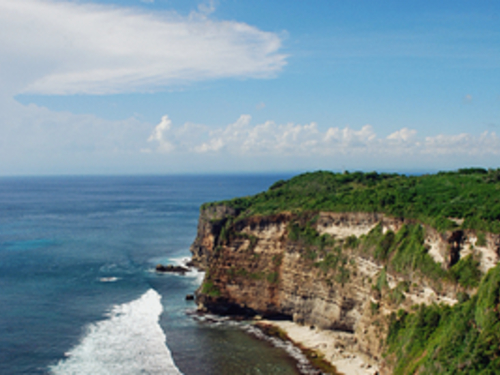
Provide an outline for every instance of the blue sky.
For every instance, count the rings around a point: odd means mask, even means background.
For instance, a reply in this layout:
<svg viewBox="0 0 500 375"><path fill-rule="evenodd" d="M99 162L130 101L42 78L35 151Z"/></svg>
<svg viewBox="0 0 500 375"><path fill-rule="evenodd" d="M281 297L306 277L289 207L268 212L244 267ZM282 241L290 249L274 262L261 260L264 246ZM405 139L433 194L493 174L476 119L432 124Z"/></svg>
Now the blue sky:
<svg viewBox="0 0 500 375"><path fill-rule="evenodd" d="M142 0L110 1L0 0L0 171L0 175L33 174L102 174L299 171L320 169L341 170L440 170L467 166L500 167L500 3L493 1L340 1Z"/></svg>

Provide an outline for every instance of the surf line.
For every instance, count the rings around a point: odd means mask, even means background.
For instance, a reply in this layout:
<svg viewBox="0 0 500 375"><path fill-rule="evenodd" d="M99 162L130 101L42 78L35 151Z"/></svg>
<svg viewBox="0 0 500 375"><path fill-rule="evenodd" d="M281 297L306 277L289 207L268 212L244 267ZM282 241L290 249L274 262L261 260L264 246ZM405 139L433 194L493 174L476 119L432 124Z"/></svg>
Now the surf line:
<svg viewBox="0 0 500 375"><path fill-rule="evenodd" d="M166 345L166 336L159 324L159 318L162 311L161 297L154 289L150 289L139 298L124 304L114 306L107 315L107 319L89 325L86 329L86 333L79 343L66 354L66 358L59 361L56 365L49 367L49 372L54 375L79 374L112 374L133 375L141 373L156 374L181 375L180 370L175 365L170 351Z"/></svg>

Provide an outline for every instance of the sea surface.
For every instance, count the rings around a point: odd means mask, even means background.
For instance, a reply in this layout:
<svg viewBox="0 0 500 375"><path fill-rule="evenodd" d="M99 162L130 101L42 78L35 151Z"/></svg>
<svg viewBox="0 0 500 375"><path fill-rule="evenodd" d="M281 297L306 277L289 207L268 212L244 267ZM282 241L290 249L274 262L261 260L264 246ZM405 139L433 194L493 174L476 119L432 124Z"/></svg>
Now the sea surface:
<svg viewBox="0 0 500 375"><path fill-rule="evenodd" d="M0 177L0 374L257 374L298 374L296 363L285 350L249 334L243 324L215 323L194 316L195 303L184 300L187 293L193 293L200 283L203 275L194 271L184 276L154 273L156 263L176 263L189 256L189 246L195 238L200 205L204 202L253 194L265 190L276 180L291 176L275 175L227 176L39 177Z"/></svg>

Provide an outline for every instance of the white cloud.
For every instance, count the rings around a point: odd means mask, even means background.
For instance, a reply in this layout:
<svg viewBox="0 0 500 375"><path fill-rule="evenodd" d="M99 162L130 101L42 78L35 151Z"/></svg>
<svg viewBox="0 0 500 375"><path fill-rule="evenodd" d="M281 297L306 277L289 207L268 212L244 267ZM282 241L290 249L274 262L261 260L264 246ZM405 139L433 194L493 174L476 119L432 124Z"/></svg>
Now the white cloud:
<svg viewBox="0 0 500 375"><path fill-rule="evenodd" d="M284 66L286 57L278 52L281 47L281 40L279 36L239 22L211 20L206 16L214 10L213 2L208 2L202 6L203 13L193 13L186 17L182 17L175 13L141 11L137 9L77 2L49 0L0 0L0 49L3 53L0 57L1 79L10 81L11 95L21 92L43 94L108 94L124 92L149 92L170 86L200 80L233 77L248 77L261 78L272 77Z"/></svg>
<svg viewBox="0 0 500 375"><path fill-rule="evenodd" d="M415 129L409 129L405 127L391 134L386 139L391 140L399 142L409 142L414 139L417 133Z"/></svg>
<svg viewBox="0 0 500 375"><path fill-rule="evenodd" d="M457 155L461 154L472 155L500 155L500 139L495 132L490 132L486 131L478 136L464 133L456 135L445 135L429 136L425 138L424 152L428 154L447 155Z"/></svg>
<svg viewBox="0 0 500 375"><path fill-rule="evenodd" d="M320 128L316 123L302 124L289 123L281 124L271 121L253 124L250 115L242 115L234 123L214 128L201 124L188 123L178 126L165 115L156 126L133 118L116 121L105 120L92 115L77 115L66 112L54 112L36 105L24 106L12 99L0 102L0 174L95 173L162 173L243 171L337 169L345 166L349 169L384 168L391 166L395 168L447 169L473 165L497 167L500 154L500 138L493 132L485 132L479 135L466 134L418 136L414 130L403 128L389 136L380 136L374 127L367 125L358 128L344 127Z"/></svg>
<svg viewBox="0 0 500 375"><path fill-rule="evenodd" d="M155 128L151 135L148 139L149 142L156 141L159 143L158 150L162 152L169 152L174 150L175 146L167 140L168 134L171 129L172 122L167 115L162 117L161 121Z"/></svg>
<svg viewBox="0 0 500 375"><path fill-rule="evenodd" d="M158 151L169 152L174 150L187 153L210 154L220 154L251 157L260 155L277 156L312 156L316 157L342 155L404 157L450 155L500 155L500 138L493 132L486 132L478 136L468 134L428 136L422 139L417 136L417 131L405 127L385 137L379 137L371 125L366 125L358 129L331 127L322 132L314 122L303 125L290 123L281 125L271 121L255 125L251 125L251 115L242 115L236 122L223 127L212 129L199 125L195 127L189 124L177 128L173 127L167 116L163 117L162 121L155 129L149 139L150 142L157 142Z"/></svg>
<svg viewBox="0 0 500 375"><path fill-rule="evenodd" d="M148 141L157 141L159 151L164 151L163 145L165 141L173 145L180 151L200 153L217 153L224 152L236 155L295 155L344 153L377 145L379 141L370 125L365 125L359 130L354 130L347 127L342 129L338 128L330 128L323 132L319 130L317 124L313 122L305 125L289 123L285 124L277 124L271 120L261 124L251 125L251 115L241 115L239 119L234 123L211 130L207 127L198 126L193 133L194 138L186 135L186 124L177 130L172 128L169 122L169 140L165 139L166 131L162 131L162 136L158 136L158 130L166 128L163 120L155 129ZM178 137L182 133L184 137Z"/></svg>
<svg viewBox="0 0 500 375"><path fill-rule="evenodd" d="M215 0L209 0L200 4L198 7L199 12L203 14L208 15L214 12L216 8Z"/></svg>
<svg viewBox="0 0 500 375"><path fill-rule="evenodd" d="M351 129L348 127L341 129L337 127L335 128L328 128L323 138L327 145L331 147L335 147L340 150L349 149L347 148L363 147L376 141L376 136L371 125L367 124L358 131Z"/></svg>

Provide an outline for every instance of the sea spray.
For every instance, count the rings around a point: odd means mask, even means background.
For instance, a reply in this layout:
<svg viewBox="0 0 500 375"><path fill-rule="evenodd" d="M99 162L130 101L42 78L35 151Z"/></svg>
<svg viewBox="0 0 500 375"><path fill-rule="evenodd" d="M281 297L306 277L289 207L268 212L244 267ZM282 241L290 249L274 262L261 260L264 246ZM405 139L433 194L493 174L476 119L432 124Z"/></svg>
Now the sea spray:
<svg viewBox="0 0 500 375"><path fill-rule="evenodd" d="M188 272L186 272L183 276L191 278L193 280L192 284L196 287L199 287L202 283L205 275L205 271L200 271L194 267L190 265L191 259L190 257L181 257L177 258L170 258L169 260L175 264L178 265L188 268Z"/></svg>
<svg viewBox="0 0 500 375"><path fill-rule="evenodd" d="M105 320L89 325L85 335L79 344L66 354L68 358L61 360L57 365L50 367L50 372L55 375L80 374L91 374L95 375L114 374L128 375L137 374L162 374L174 375L181 374L174 363L170 352L166 344L166 337L159 324L159 317L162 312L161 296L154 290L150 289L137 300L113 307Z"/></svg>
<svg viewBox="0 0 500 375"><path fill-rule="evenodd" d="M261 329L253 325L242 325L243 329L250 334L262 340L268 341L270 343L274 346L282 349L286 351L290 357L296 361L297 367L301 374L306 375L320 375L322 371L319 371L312 366L307 358L300 349L294 346L292 342L283 340L279 338L270 336L265 334Z"/></svg>

